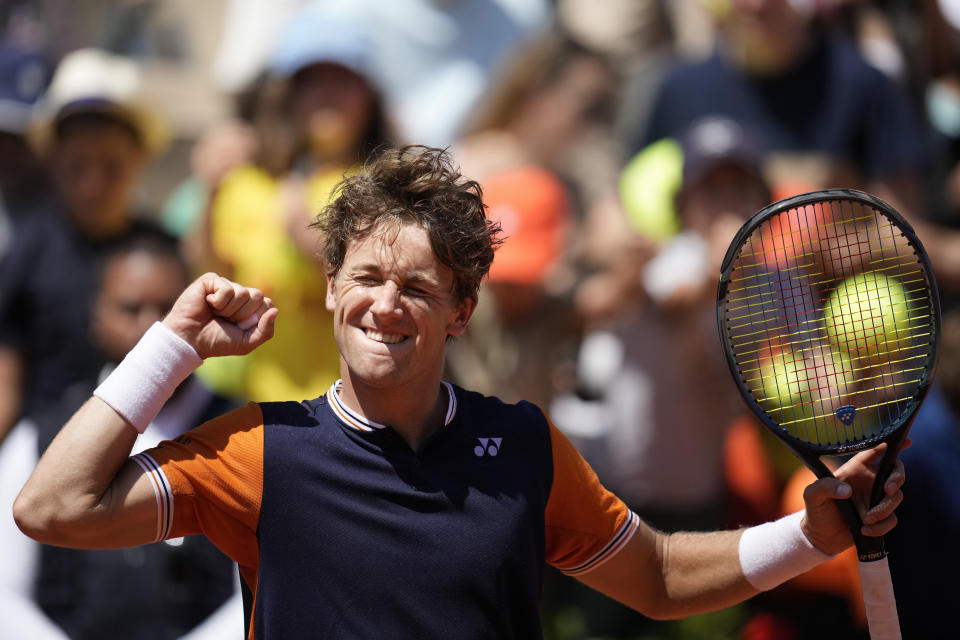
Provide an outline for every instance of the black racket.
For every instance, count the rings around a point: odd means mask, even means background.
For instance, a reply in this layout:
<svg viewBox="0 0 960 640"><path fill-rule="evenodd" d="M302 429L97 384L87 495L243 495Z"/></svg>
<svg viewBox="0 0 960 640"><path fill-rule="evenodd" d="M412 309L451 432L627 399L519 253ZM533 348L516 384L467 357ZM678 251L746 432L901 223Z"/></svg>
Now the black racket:
<svg viewBox="0 0 960 640"><path fill-rule="evenodd" d="M939 333L939 296L929 259L910 225L890 205L869 194L854 190L832 189L803 194L775 202L756 213L738 232L724 257L718 291L718 325L730 370L744 399L765 426L777 436L820 478L833 475L821 457L845 455L888 442L872 491L871 507L883 499L883 485L893 468L900 445L931 382ZM838 501L856 542L864 601L872 639L900 638L899 623L883 538L862 536L860 517L851 501Z"/></svg>

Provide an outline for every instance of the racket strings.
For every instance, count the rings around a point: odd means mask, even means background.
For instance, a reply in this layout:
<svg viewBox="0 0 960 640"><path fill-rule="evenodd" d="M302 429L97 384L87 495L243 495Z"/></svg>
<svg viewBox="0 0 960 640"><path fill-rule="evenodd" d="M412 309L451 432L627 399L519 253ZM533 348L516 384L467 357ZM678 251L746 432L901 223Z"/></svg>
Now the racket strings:
<svg viewBox="0 0 960 640"><path fill-rule="evenodd" d="M771 419L795 437L813 444L852 444L876 437L896 426L924 377L932 343L933 323L928 276L917 258L916 250L892 220L876 208L850 200L836 200L797 206L766 219L744 242L734 261L724 307L726 337L744 384Z"/></svg>

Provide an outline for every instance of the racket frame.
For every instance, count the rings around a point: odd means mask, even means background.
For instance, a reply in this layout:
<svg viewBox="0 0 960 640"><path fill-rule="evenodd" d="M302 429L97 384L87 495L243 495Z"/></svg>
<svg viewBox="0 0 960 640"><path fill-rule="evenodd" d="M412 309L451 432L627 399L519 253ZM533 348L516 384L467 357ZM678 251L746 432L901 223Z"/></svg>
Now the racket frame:
<svg viewBox="0 0 960 640"><path fill-rule="evenodd" d="M929 258L913 228L892 206L873 195L854 189L825 189L797 195L773 203L759 210L740 228L729 246L722 263L717 298L717 312L718 326L728 366L743 399L765 427L787 445L796 456L819 478L835 477L821 458L826 455L843 456L874 447L884 441L888 448L878 465L869 507L875 506L884 496L883 485L895 465L898 452L916 412L928 391L936 365L937 344L940 333L940 307L938 290ZM849 201L869 206L892 221L912 247L925 273L928 286L930 311L933 327L930 354L917 387L897 419L880 431L858 442L832 445L807 442L791 435L761 407L747 385L737 365L726 327L724 308L734 263L746 240L767 220L787 211L819 203ZM883 560L886 556L882 537L865 536L860 532L862 521L852 501L843 499L837 503L852 533L861 563Z"/></svg>

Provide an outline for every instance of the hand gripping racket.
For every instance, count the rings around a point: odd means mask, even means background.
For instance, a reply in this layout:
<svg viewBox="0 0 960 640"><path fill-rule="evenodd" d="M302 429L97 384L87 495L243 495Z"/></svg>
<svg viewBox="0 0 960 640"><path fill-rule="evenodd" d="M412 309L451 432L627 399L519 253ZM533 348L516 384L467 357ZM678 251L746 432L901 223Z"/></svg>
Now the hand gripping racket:
<svg viewBox="0 0 960 640"><path fill-rule="evenodd" d="M819 478L832 476L821 456L850 454L885 442L889 445L878 467L870 507L883 499L883 485L895 465L897 453L932 379L939 331L939 296L929 259L910 225L890 205L869 194L854 190L830 189L790 197L767 206L751 217L735 236L724 258L718 290L718 325L730 370L744 399L763 424L788 446ZM851 500L837 501L855 539L868 624L872 640L900 638L899 622L883 539L860 534L861 521Z"/></svg>

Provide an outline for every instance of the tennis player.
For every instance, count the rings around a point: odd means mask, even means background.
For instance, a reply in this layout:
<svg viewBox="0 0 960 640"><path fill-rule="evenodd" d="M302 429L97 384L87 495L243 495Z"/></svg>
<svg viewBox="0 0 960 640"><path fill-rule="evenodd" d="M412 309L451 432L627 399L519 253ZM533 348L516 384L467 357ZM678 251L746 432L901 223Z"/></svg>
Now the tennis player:
<svg viewBox="0 0 960 640"><path fill-rule="evenodd" d="M25 533L47 544L81 547L116 547L202 533L238 563L254 602L247 630L248 638L540 638L539 591L545 562L653 618L674 618L730 606L810 568L853 543L833 501L866 494L877 449L856 455L837 472L840 479L816 480L805 492L805 511L746 530L665 535L647 526L600 483L586 463L540 409L528 403L511 405L454 386L441 379L446 342L466 329L499 240L499 230L485 218L479 185L462 177L442 150L409 147L384 153L359 174L346 180L317 222L329 275L327 305L334 316L342 378L320 397L302 402L249 404L132 458L128 456L135 438L184 377L208 357L248 353L271 337L279 312L262 293L209 273L196 280L64 427L39 462L14 506L15 518ZM863 514L865 534L879 536L893 529L904 474L899 466L889 480L884 501Z"/></svg>

